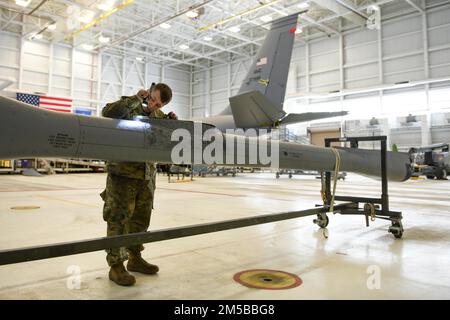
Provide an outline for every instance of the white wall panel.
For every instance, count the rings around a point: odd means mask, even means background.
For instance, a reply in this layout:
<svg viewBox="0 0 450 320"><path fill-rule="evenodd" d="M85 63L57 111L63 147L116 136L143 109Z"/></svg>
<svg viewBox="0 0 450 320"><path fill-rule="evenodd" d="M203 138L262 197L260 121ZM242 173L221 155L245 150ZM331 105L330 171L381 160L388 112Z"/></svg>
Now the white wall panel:
<svg viewBox="0 0 450 320"><path fill-rule="evenodd" d="M53 74L58 75L66 75L70 76L71 72L71 63L70 61L56 60L56 59L52 61L53 70Z"/></svg>
<svg viewBox="0 0 450 320"><path fill-rule="evenodd" d="M432 52L429 54L429 58L430 64L431 66L438 65L446 64L450 63L450 48L446 49Z"/></svg>
<svg viewBox="0 0 450 320"><path fill-rule="evenodd" d="M421 16L417 14L414 16L410 16L406 19L397 19L389 21L383 23L383 37L390 37L398 35L402 35L416 31L421 32L422 24Z"/></svg>
<svg viewBox="0 0 450 320"><path fill-rule="evenodd" d="M408 34L404 36L392 38L384 39L382 43L383 53L385 56L389 56L403 54L407 54L413 51L423 50L422 33L415 33L413 34Z"/></svg>
<svg viewBox="0 0 450 320"><path fill-rule="evenodd" d="M169 85L174 92L185 95L189 95L189 81L177 80L170 79L166 79L165 82L166 83Z"/></svg>
<svg viewBox="0 0 450 320"><path fill-rule="evenodd" d="M18 66L19 60L19 55L17 50L16 50L3 47L1 48L0 49L0 62L3 66L4 65Z"/></svg>
<svg viewBox="0 0 450 320"><path fill-rule="evenodd" d="M192 118L200 118L204 117L204 109L194 109L193 111Z"/></svg>
<svg viewBox="0 0 450 320"><path fill-rule="evenodd" d="M345 35L344 40L344 46L349 48L360 45L364 45L368 43L368 42L377 41L377 32L373 30L365 29L361 30L361 31Z"/></svg>
<svg viewBox="0 0 450 320"><path fill-rule="evenodd" d="M37 56L32 53L25 52L24 54L24 58L23 65L24 69L30 70L38 72L48 73L49 67L49 58L47 57L41 56Z"/></svg>
<svg viewBox="0 0 450 320"><path fill-rule="evenodd" d="M445 27L440 28L429 31L429 42L431 47L443 45L449 45L450 43L450 25L446 25Z"/></svg>
<svg viewBox="0 0 450 320"><path fill-rule="evenodd" d="M227 88L229 80L228 82L228 78L226 72L223 76L217 77L212 79L211 88L211 90L223 90Z"/></svg>
<svg viewBox="0 0 450 320"><path fill-rule="evenodd" d="M310 68L312 72L317 71L322 71L326 69L332 68L336 68L339 64L339 55L337 50L336 50L331 51L331 52L324 54L313 56L310 57Z"/></svg>
<svg viewBox="0 0 450 320"><path fill-rule="evenodd" d="M69 96L70 96L70 91L71 81L70 77L53 75L53 79L54 87L57 88L64 89L68 90L69 93L64 95Z"/></svg>
<svg viewBox="0 0 450 320"><path fill-rule="evenodd" d="M24 49L23 47L24 52L35 55L36 56L41 56L48 57L49 53L49 47L48 43L42 42L25 40L24 43Z"/></svg>
<svg viewBox="0 0 450 320"><path fill-rule="evenodd" d="M395 83L407 81L413 81L420 80L424 79L425 75L423 69L420 70L407 72L397 73L385 73L385 82L390 84Z"/></svg>
<svg viewBox="0 0 450 320"><path fill-rule="evenodd" d="M345 83L345 88L348 89L355 89L375 86L379 84L379 81L378 76L374 75L376 76L371 76L370 78L360 79L346 80Z"/></svg>
<svg viewBox="0 0 450 320"><path fill-rule="evenodd" d="M94 54L89 52L81 51L76 50L74 53L74 58L77 63L91 65L92 63L93 56Z"/></svg>
<svg viewBox="0 0 450 320"><path fill-rule="evenodd" d="M371 64L360 65L358 66L345 68L344 73L344 78L346 83L348 83L356 80L356 81L370 77L372 78L374 77L378 79L378 63L369 63Z"/></svg>
<svg viewBox="0 0 450 320"><path fill-rule="evenodd" d="M303 46L299 46L301 47L294 47L291 58L292 62L304 62L305 58L305 47Z"/></svg>
<svg viewBox="0 0 450 320"><path fill-rule="evenodd" d="M38 91L42 93L46 93L48 88L47 86L48 80L48 74L44 73L39 73L37 72L24 70L23 75L23 82L28 86L23 86L27 88L28 88L29 91Z"/></svg>
<svg viewBox="0 0 450 320"><path fill-rule="evenodd" d="M386 71L386 73L401 72L407 70L413 69L424 68L424 58L422 53L413 56L401 57L396 59L392 59L384 61L384 67Z"/></svg>
<svg viewBox="0 0 450 320"><path fill-rule="evenodd" d="M17 80L19 77L19 73L18 69L10 68L5 68L0 66L0 73L2 77L6 77L14 80L16 81L7 88L13 90L19 89L18 88L18 86L19 84Z"/></svg>
<svg viewBox="0 0 450 320"><path fill-rule="evenodd" d="M147 73L150 84L151 82L155 82L155 78L158 79L160 78L161 71L161 67L158 65L152 63L148 63L147 66Z"/></svg>
<svg viewBox="0 0 450 320"><path fill-rule="evenodd" d="M438 10L433 11L428 13L428 25L429 27L433 27L448 24L450 21L449 19L450 15L450 7L445 7L447 8L441 8Z"/></svg>
<svg viewBox="0 0 450 320"><path fill-rule="evenodd" d="M67 47L60 46L58 45L54 45L53 52L54 57L56 58L63 59L67 61L70 61L71 59L71 48Z"/></svg>
<svg viewBox="0 0 450 320"><path fill-rule="evenodd" d="M323 41L324 40L316 41L312 41L310 44L310 55L315 55L323 53L327 53L331 51L337 50L339 43L338 38L334 37L332 38L328 38L327 40Z"/></svg>
<svg viewBox="0 0 450 320"><path fill-rule="evenodd" d="M203 94L202 96L193 97L193 106L196 107L204 107L204 103L205 103Z"/></svg>
<svg viewBox="0 0 450 320"><path fill-rule="evenodd" d="M351 63L355 63L367 61L377 59L378 55L378 43L371 42L363 46L349 47L344 52L344 63L350 62ZM340 61L337 61L338 66Z"/></svg>
<svg viewBox="0 0 450 320"><path fill-rule="evenodd" d="M224 100L228 100L228 97L227 92L222 92L224 91L216 93L211 94L211 101L214 105L215 102L223 102Z"/></svg>
<svg viewBox="0 0 450 320"><path fill-rule="evenodd" d="M450 73L450 66L441 66L439 67L431 68L430 73L430 77L432 78L449 77Z"/></svg>
<svg viewBox="0 0 450 320"><path fill-rule="evenodd" d="M332 72L327 72L318 74L314 74L310 76L311 89L312 88L332 88L328 91L332 90L336 90L339 89L339 71L330 71ZM322 89L321 90L317 90L315 91L329 90L327 89Z"/></svg>

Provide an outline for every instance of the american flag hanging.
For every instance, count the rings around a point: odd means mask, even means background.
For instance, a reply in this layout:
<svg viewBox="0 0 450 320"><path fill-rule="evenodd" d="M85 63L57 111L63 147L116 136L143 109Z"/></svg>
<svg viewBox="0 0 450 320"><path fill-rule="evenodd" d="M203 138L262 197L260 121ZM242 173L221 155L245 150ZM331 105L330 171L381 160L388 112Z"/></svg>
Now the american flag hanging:
<svg viewBox="0 0 450 320"><path fill-rule="evenodd" d="M52 97L41 95L30 94L20 93L16 93L16 99L19 101L50 110L62 112L72 112L72 99Z"/></svg>

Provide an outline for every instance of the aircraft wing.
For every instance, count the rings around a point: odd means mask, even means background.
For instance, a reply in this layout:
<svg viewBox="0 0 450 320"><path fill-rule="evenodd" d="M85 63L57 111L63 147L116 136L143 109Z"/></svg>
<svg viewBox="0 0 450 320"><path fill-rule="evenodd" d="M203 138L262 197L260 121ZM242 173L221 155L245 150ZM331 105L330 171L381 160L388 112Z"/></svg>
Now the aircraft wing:
<svg viewBox="0 0 450 320"><path fill-rule="evenodd" d="M321 119L334 117L339 116L344 116L348 114L348 112L346 111L340 111L338 112L318 112L296 113L291 113L287 115L287 116L280 120L279 124L283 125L287 125L296 123L305 122Z"/></svg>

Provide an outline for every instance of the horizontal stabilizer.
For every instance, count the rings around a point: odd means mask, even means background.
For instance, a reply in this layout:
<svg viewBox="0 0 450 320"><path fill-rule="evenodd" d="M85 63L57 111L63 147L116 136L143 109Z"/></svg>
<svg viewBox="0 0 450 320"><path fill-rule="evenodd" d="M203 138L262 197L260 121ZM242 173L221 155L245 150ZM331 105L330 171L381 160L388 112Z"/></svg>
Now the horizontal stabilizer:
<svg viewBox="0 0 450 320"><path fill-rule="evenodd" d="M348 112L346 111L340 111L338 112L318 112L296 113L291 113L289 114L280 121L281 126L282 125L287 125L296 123L307 122L309 121L321 119L334 117L339 116L344 116L348 114Z"/></svg>
<svg viewBox="0 0 450 320"><path fill-rule="evenodd" d="M248 128L267 127L271 127L280 119L285 116L285 112L279 109L263 94L259 91L256 90L234 96L229 98L231 108L234 120L237 128Z"/></svg>

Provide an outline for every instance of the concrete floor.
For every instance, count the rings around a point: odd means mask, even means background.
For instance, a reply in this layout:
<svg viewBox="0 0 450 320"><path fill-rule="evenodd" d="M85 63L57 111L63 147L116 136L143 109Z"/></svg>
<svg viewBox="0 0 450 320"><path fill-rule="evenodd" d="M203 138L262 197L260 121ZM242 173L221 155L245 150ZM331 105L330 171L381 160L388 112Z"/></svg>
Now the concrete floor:
<svg viewBox="0 0 450 320"><path fill-rule="evenodd" d="M160 266L161 272L155 276L136 275L138 283L133 287L119 287L107 279L108 269L103 251L11 265L0 266L0 299L394 299L450 299L450 181L432 181L420 180L390 184L391 209L403 211L405 232L402 240L398 240L388 233L389 221L377 220L367 229L363 217L334 215L330 217L329 238L325 239L322 232L309 217L198 236L147 244L143 257ZM105 236L105 224L102 219L102 202L99 195L104 186L106 174L73 174L37 177L0 175L0 250ZM231 219L255 215L310 208L320 202L319 191L320 182L312 176L274 179L274 174L241 174L236 177L217 177L199 178L189 183L168 183L165 176L158 177L155 209L152 217L151 230ZM233 274L248 269L269 269L280 270L298 275L303 281L303 285L287 290L264 290L247 288L233 281ZM379 182L350 174L346 181L338 183L338 194L376 196L379 190ZM27 205L40 206L37 210L19 211L9 208ZM74 287L75 271L80 269L81 285Z"/></svg>

